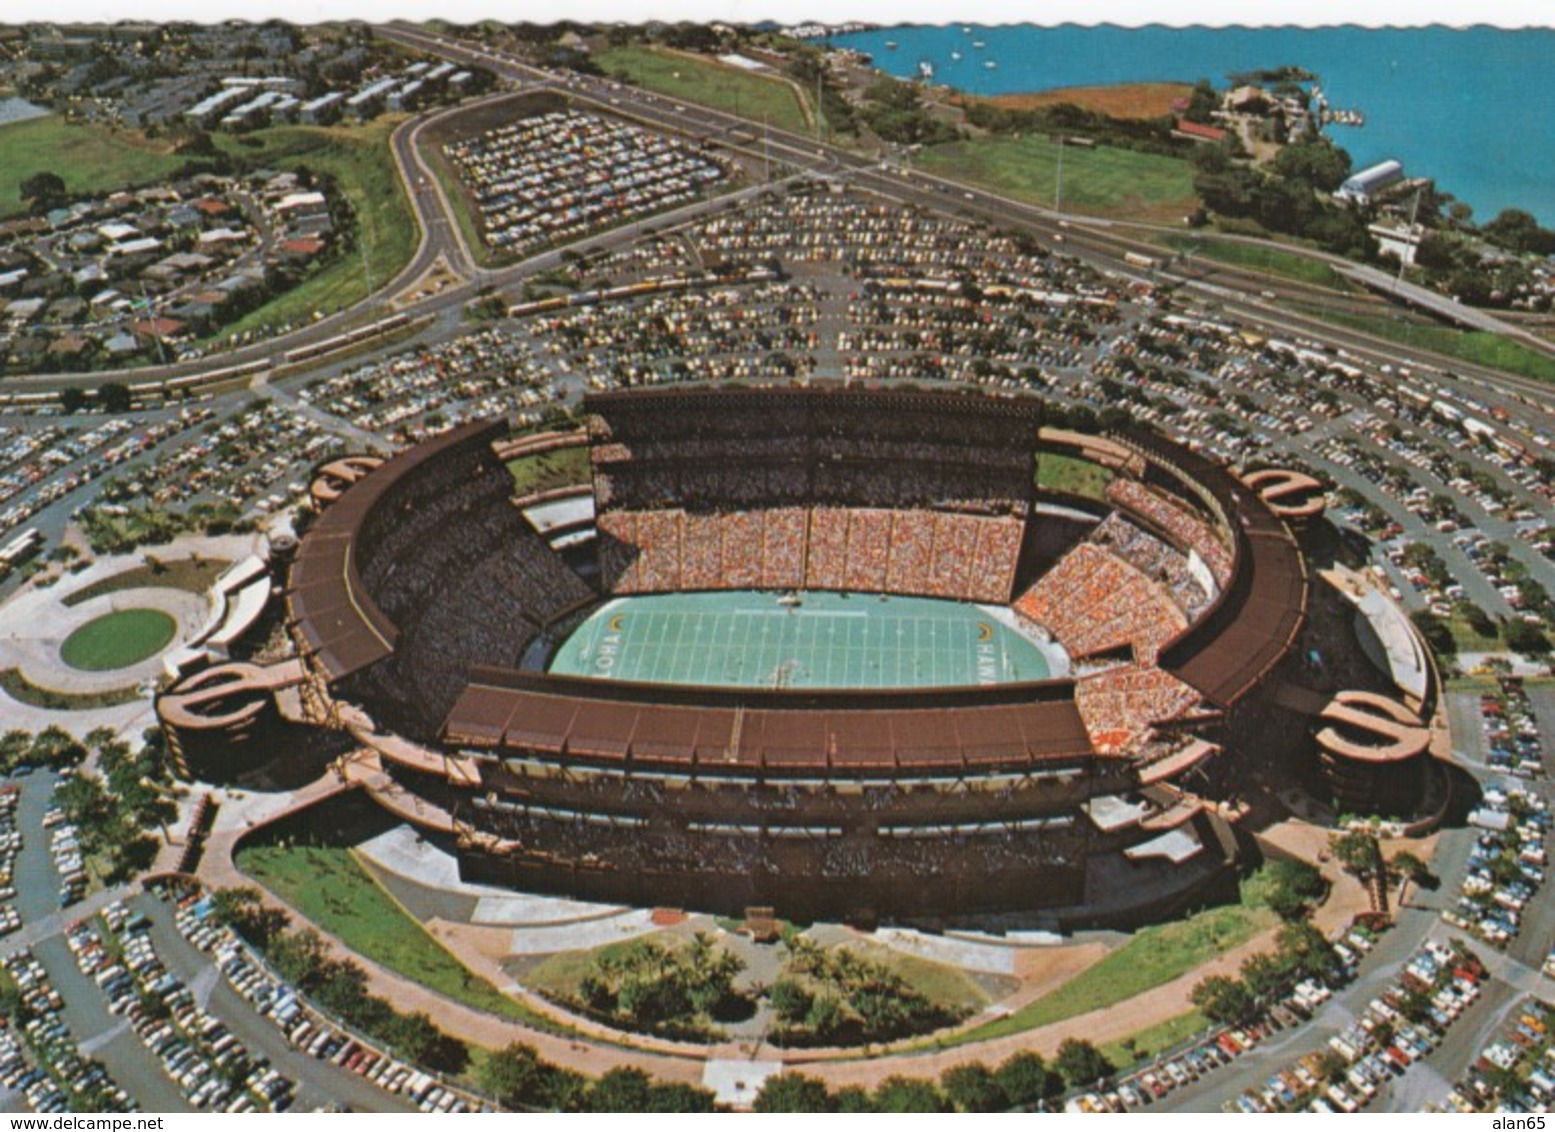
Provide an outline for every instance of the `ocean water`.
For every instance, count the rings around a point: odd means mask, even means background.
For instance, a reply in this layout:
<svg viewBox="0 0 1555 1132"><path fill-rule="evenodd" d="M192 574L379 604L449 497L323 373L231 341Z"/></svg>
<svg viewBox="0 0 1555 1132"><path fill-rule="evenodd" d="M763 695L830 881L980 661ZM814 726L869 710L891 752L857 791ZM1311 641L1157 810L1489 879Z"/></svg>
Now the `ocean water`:
<svg viewBox="0 0 1555 1132"><path fill-rule="evenodd" d="M1364 112L1363 127L1329 126L1330 135L1351 153L1358 168L1390 157L1402 161L1408 174L1434 177L1438 188L1470 204L1481 223L1508 206L1525 209L1555 227L1555 99L1548 95L1548 78L1555 69L1555 29L1505 30L1490 28L1255 28L955 26L899 27L837 37L833 42L871 53L880 69L905 78L917 77L920 60L933 64L937 81L976 94L999 94L1137 81L1194 81L1204 77L1223 88L1230 73L1297 65L1317 74L1331 106Z"/></svg>

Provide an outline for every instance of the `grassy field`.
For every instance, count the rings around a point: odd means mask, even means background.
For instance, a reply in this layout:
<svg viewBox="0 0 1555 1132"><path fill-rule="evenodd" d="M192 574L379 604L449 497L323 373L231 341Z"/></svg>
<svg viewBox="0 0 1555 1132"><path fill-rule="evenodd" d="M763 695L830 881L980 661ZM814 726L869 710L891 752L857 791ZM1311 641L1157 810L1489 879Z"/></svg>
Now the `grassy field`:
<svg viewBox="0 0 1555 1132"><path fill-rule="evenodd" d="M464 967L395 902L358 863L350 850L342 846L264 843L241 847L236 858L240 869L350 949L379 964L467 1006L506 1018L534 1022L539 1017Z"/></svg>
<svg viewBox="0 0 1555 1132"><path fill-rule="evenodd" d="M184 558L161 563L159 567L142 565L108 577L84 587L62 600L64 606L73 606L105 594L144 587L174 588L198 593L204 592L232 562L224 559L202 559Z"/></svg>
<svg viewBox="0 0 1555 1132"><path fill-rule="evenodd" d="M0 126L0 219L27 211L20 195L20 183L40 171L52 171L62 177L70 194L106 192L164 179L186 161L171 153L171 143L147 141L134 131L110 131L102 127L68 123L57 114Z"/></svg>
<svg viewBox="0 0 1555 1132"><path fill-rule="evenodd" d="M1267 909L1232 905L1207 910L1183 920L1142 929L1129 942L1057 989L1009 1015L957 1035L949 1044L961 1044L1011 1035L1115 1005L1190 972L1203 963L1242 944L1276 923L1276 917Z"/></svg>
<svg viewBox="0 0 1555 1132"><path fill-rule="evenodd" d="M1136 219L1179 220L1194 204L1191 169L1185 160L1106 146L1088 150L1066 145L1063 155L1063 204L1064 210ZM923 151L915 161L926 172L980 185L1016 199L1047 206L1054 205L1059 147L1047 137L990 137L956 142Z"/></svg>
<svg viewBox="0 0 1555 1132"><path fill-rule="evenodd" d="M0 690L17 702L52 711L85 711L119 706L142 699L139 688L133 685L95 693L78 693L60 692L33 684L18 668L0 669Z"/></svg>
<svg viewBox="0 0 1555 1132"><path fill-rule="evenodd" d="M589 449L585 446L576 446L551 451L510 461L507 468L514 481L516 493L520 496L572 485L581 485L589 482Z"/></svg>
<svg viewBox="0 0 1555 1132"><path fill-rule="evenodd" d="M420 235L389 146L389 134L404 120L402 115L387 115L365 125L352 127L278 126L235 138L221 136L217 143L252 166L292 168L300 165L335 176L355 210L358 245L292 290L219 332L221 337L264 326L310 320L315 313L327 315L355 303L368 293L368 276L374 289L382 288L412 258Z"/></svg>
<svg viewBox="0 0 1555 1132"><path fill-rule="evenodd" d="M624 75L641 88L739 115L756 123L765 118L773 127L805 135L814 130L794 88L782 80L745 71L709 60L643 46L627 46L604 51L594 61L610 76Z"/></svg>
<svg viewBox="0 0 1555 1132"><path fill-rule="evenodd" d="M899 952L883 946L866 946L854 948L902 978L909 987L933 1002L953 1007L963 1007L976 1010L989 1004L991 997L964 969Z"/></svg>
<svg viewBox="0 0 1555 1132"><path fill-rule="evenodd" d="M1191 96L1192 88L1189 84L1163 82L1144 82L1061 88L1039 92L999 95L980 100L1004 109L1023 111L1067 104L1113 117L1135 119L1161 117L1171 113L1173 101Z"/></svg>
<svg viewBox="0 0 1555 1132"><path fill-rule="evenodd" d="M1299 282L1326 287L1343 292L1352 292L1356 288L1328 263L1293 252L1216 239L1182 235L1163 236L1161 242L1178 251L1191 251L1194 259L1203 259L1258 271Z"/></svg>
<svg viewBox="0 0 1555 1132"><path fill-rule="evenodd" d="M1200 1011L1195 1009L1139 1031L1124 1041L1106 1043L1100 1047L1101 1051L1113 1064L1121 1069L1149 1060L1204 1031L1210 1023Z"/></svg>
<svg viewBox="0 0 1555 1132"><path fill-rule="evenodd" d="M1433 324L1429 325L1380 316L1369 317L1335 312L1315 312L1328 321L1399 343L1408 348L1432 351L1470 363L1501 369L1507 372L1541 381L1555 382L1555 358L1514 341L1488 332L1463 330Z"/></svg>
<svg viewBox="0 0 1555 1132"><path fill-rule="evenodd" d="M1112 474L1101 466L1090 461L1057 453L1039 453L1036 479L1037 487L1098 500L1105 499L1105 488Z"/></svg>
<svg viewBox="0 0 1555 1132"><path fill-rule="evenodd" d="M171 641L177 630L177 624L167 613L153 609L125 609L103 615L80 626L66 637L60 649L61 658L71 667L86 671L105 671L123 668L141 661L157 653Z"/></svg>

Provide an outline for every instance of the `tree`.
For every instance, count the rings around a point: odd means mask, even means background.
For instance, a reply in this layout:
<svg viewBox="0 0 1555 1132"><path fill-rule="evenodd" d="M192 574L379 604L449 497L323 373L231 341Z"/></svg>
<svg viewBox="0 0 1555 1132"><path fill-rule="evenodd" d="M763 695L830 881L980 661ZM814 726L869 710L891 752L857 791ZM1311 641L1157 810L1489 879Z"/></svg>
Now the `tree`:
<svg viewBox="0 0 1555 1132"><path fill-rule="evenodd" d="M798 1025L803 1023L813 1004L814 997L797 982L790 979L782 979L772 985L769 995L772 1009L780 1021L789 1025Z"/></svg>
<svg viewBox="0 0 1555 1132"><path fill-rule="evenodd" d="M858 1113L869 1113L875 1111L869 1093L860 1086L845 1086L837 1091L834 1097L836 1112L845 1114Z"/></svg>
<svg viewBox="0 0 1555 1132"><path fill-rule="evenodd" d="M1502 641L1509 650L1526 655L1541 655L1550 652L1550 642L1537 627L1519 618L1514 617L1503 621L1501 628Z"/></svg>
<svg viewBox="0 0 1555 1132"><path fill-rule="evenodd" d="M1035 1105L1056 1092L1054 1077L1040 1056L1028 1051L1020 1051L1011 1055L995 1070L995 1079L1012 1107L1027 1107Z"/></svg>
<svg viewBox="0 0 1555 1132"><path fill-rule="evenodd" d="M272 940L286 930L289 920L285 912L264 905L261 893L254 887L217 889L212 896L212 913L218 922L230 927L246 940L262 950L267 950Z"/></svg>
<svg viewBox="0 0 1555 1132"><path fill-rule="evenodd" d="M1271 998L1282 990L1287 980L1287 975L1282 965L1274 955L1263 953L1248 956L1241 965L1240 972L1242 980L1247 987L1258 999L1267 1000Z"/></svg>
<svg viewBox="0 0 1555 1132"><path fill-rule="evenodd" d="M1415 854L1406 850L1395 854L1390 863L1392 869L1400 876L1421 887L1426 887L1434 878L1428 865Z"/></svg>
<svg viewBox="0 0 1555 1132"><path fill-rule="evenodd" d="M1070 1038L1065 1040L1059 1047L1054 1066L1071 1087L1083 1087L1092 1085L1110 1075L1114 1070L1114 1066L1093 1044L1086 1040Z"/></svg>
<svg viewBox="0 0 1555 1132"><path fill-rule="evenodd" d="M588 1092L587 1101L589 1112L630 1112L637 1113L649 1111L652 1085L648 1075L639 1068L614 1068L596 1080Z"/></svg>
<svg viewBox="0 0 1555 1132"><path fill-rule="evenodd" d="M84 391L72 385L61 390L59 394L59 399L62 410L68 415L72 415L84 409L88 400Z"/></svg>
<svg viewBox="0 0 1555 1132"><path fill-rule="evenodd" d="M1353 830L1335 839L1332 846L1334 855L1346 870L1359 878L1365 879L1375 874L1381 864L1380 849L1377 837L1368 830Z"/></svg>
<svg viewBox="0 0 1555 1132"><path fill-rule="evenodd" d="M477 1085L506 1107L513 1108L536 1105L544 1100L545 1070L534 1048L525 1044L514 1042L490 1053L476 1069L475 1077Z"/></svg>
<svg viewBox="0 0 1555 1132"><path fill-rule="evenodd" d="M1286 146L1276 156L1273 167L1281 177L1302 183L1310 189L1326 193L1335 191L1351 173L1351 158L1347 151L1335 145L1325 135L1315 135Z"/></svg>
<svg viewBox="0 0 1555 1132"><path fill-rule="evenodd" d="M873 1094L873 1106L875 1111L885 1113L946 1112L946 1102L932 1082L893 1075L882 1081Z"/></svg>
<svg viewBox="0 0 1555 1132"><path fill-rule="evenodd" d="M994 1073L981 1063L971 1063L953 1067L945 1071L940 1078L941 1090L956 1110L965 1113L1006 1111L1010 1108L1009 1100Z"/></svg>
<svg viewBox="0 0 1555 1132"><path fill-rule="evenodd" d="M33 213L46 212L62 203L67 193L66 185L62 177L52 171L44 170L31 175L23 180L20 185L20 197L25 202L29 202Z"/></svg>
<svg viewBox="0 0 1555 1132"><path fill-rule="evenodd" d="M681 1082L655 1084L650 1091L648 1111L657 1113L712 1112L715 1106L715 1094L709 1090Z"/></svg>
<svg viewBox="0 0 1555 1132"><path fill-rule="evenodd" d="M1190 121L1201 124L1208 124L1212 119L1214 112L1219 109L1219 98L1208 78L1201 78L1195 85L1190 96L1189 104L1183 116Z"/></svg>
<svg viewBox="0 0 1555 1132"><path fill-rule="evenodd" d="M758 1113L806 1112L817 1113L833 1111L833 1099L823 1081L799 1073L785 1072L769 1078L764 1082L753 1103L753 1110Z"/></svg>
<svg viewBox="0 0 1555 1132"><path fill-rule="evenodd" d="M128 411L131 407L132 396L128 387L121 382L107 382L96 390L96 399L105 412L120 413Z"/></svg>
<svg viewBox="0 0 1555 1132"><path fill-rule="evenodd" d="M1190 999L1207 1017L1218 1023L1230 1024L1238 1021L1250 1014L1254 1006L1254 998L1245 984L1238 980L1221 975L1212 975L1202 980L1192 988Z"/></svg>

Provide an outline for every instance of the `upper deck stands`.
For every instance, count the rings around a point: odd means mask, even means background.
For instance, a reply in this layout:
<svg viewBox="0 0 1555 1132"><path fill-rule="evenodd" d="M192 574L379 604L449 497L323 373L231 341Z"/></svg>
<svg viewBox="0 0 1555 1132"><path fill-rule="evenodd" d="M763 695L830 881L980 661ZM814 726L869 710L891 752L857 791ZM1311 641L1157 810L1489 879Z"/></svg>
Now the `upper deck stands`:
<svg viewBox="0 0 1555 1132"><path fill-rule="evenodd" d="M424 471L452 453L466 453L486 448L505 430L501 421L467 424L397 455L346 490L323 514L304 538L291 571L288 592L289 615L328 679L337 680L392 655L398 641L399 631L362 583L362 534L370 518L392 523L395 517L379 509L392 506L396 497Z"/></svg>

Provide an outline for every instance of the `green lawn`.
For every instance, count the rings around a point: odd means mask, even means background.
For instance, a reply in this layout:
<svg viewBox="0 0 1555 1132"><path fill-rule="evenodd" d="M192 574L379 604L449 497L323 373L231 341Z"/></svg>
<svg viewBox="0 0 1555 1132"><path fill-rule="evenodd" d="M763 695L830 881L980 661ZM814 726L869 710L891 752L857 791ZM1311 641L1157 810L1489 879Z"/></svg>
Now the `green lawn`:
<svg viewBox="0 0 1555 1132"><path fill-rule="evenodd" d="M529 1022L543 1021L538 1016L465 968L402 909L356 860L351 850L342 846L263 843L239 848L236 861L240 869L294 908L325 933L337 937L346 947L389 969L467 1006L503 1017Z"/></svg>
<svg viewBox="0 0 1555 1132"><path fill-rule="evenodd" d="M1199 1011L1195 1009L1139 1031L1124 1040L1103 1044L1100 1050L1113 1064L1121 1069L1153 1058L1204 1031L1209 1025L1208 1019Z"/></svg>
<svg viewBox="0 0 1555 1132"><path fill-rule="evenodd" d="M62 600L64 606L73 606L105 594L143 587L173 588L199 593L209 589L219 575L232 564L229 560L183 558L157 564L137 566L84 587Z"/></svg>
<svg viewBox="0 0 1555 1132"><path fill-rule="evenodd" d="M1098 500L1104 499L1106 486L1113 476L1107 469L1091 461L1058 453L1043 452L1038 455L1036 482L1038 487Z"/></svg>
<svg viewBox="0 0 1555 1132"><path fill-rule="evenodd" d="M1062 202L1063 210L1140 219L1178 220L1194 206L1191 168L1185 160L1108 146L1087 149L1064 146ZM1054 205L1060 147L1047 137L1018 137L989 137L951 143L922 151L914 162L928 173L983 186L1011 197L1041 205Z"/></svg>
<svg viewBox="0 0 1555 1132"><path fill-rule="evenodd" d="M0 218L26 212L26 206L20 196L20 183L40 171L53 171L62 178L70 194L86 194L112 191L166 178L187 159L172 155L169 142L148 142L140 134L124 130L111 131L99 126L67 123L62 116L50 115L0 127Z"/></svg>
<svg viewBox="0 0 1555 1132"><path fill-rule="evenodd" d="M519 458L509 462L507 467L514 480L516 494L522 496L566 486L590 483L588 447L580 445Z"/></svg>
<svg viewBox="0 0 1555 1132"><path fill-rule="evenodd" d="M219 337L267 325L311 319L315 313L327 315L361 300L368 292L369 276L373 290L380 289L411 260L420 234L389 146L390 133L404 120L403 115L386 115L366 125L347 127L276 126L244 135L241 139L221 136L217 142L252 167L294 168L300 165L334 175L356 211L357 245L297 287L220 331Z"/></svg>
<svg viewBox="0 0 1555 1132"><path fill-rule="evenodd" d="M1435 352L1475 364L1501 369L1507 372L1542 381L1555 382L1555 358L1512 340L1484 331L1462 330L1434 324L1424 324L1381 316L1365 316L1325 311L1319 314L1325 320L1402 344L1408 348Z"/></svg>
<svg viewBox="0 0 1555 1132"><path fill-rule="evenodd" d="M1236 948L1278 921L1271 911L1235 905L1206 910L1183 920L1141 929L1129 942L1054 991L1007 1016L956 1035L949 1045L981 1041L1023 1032L1117 1004L1188 973L1214 957Z"/></svg>
<svg viewBox="0 0 1555 1132"><path fill-rule="evenodd" d="M1210 260L1344 292L1351 292L1356 288L1327 262L1291 251L1187 235L1172 235L1161 238L1161 242L1176 250L1192 252L1192 258Z"/></svg>
<svg viewBox="0 0 1555 1132"><path fill-rule="evenodd" d="M810 134L814 127L806 117L795 90L786 81L729 67L716 61L669 52L645 46L626 46L608 50L595 57L595 62L610 76L624 75L639 87L735 114L757 123L765 118L773 127L801 134Z"/></svg>
<svg viewBox="0 0 1555 1132"><path fill-rule="evenodd" d="M134 685L95 693L80 693L60 692L34 684L17 668L0 669L0 690L18 702L51 711L87 711L119 706L143 699L138 687Z"/></svg>
<svg viewBox="0 0 1555 1132"><path fill-rule="evenodd" d="M124 668L154 655L170 643L178 629L173 618L158 609L126 609L105 614L80 626L66 637L60 649L61 658L71 667L86 671L104 671Z"/></svg>

